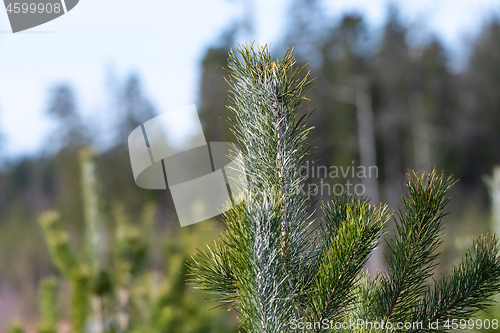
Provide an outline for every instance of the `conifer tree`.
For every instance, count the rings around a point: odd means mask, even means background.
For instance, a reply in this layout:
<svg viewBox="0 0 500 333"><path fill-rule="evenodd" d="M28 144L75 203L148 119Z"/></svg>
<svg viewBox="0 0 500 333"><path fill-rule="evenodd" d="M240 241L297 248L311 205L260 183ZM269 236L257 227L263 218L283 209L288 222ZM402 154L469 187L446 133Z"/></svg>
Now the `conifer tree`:
<svg viewBox="0 0 500 333"><path fill-rule="evenodd" d="M238 179L244 202L223 214L222 225L224 230L219 240L211 242L189 261L191 280L199 288L217 294L224 305L239 312L242 325L248 333L305 332L328 332L334 324L362 320L382 323L421 322L423 326L397 330L404 332L441 332L451 328L446 319L469 319L476 313L492 303L492 298L500 289L499 244L494 236L480 236L448 277L438 278L430 285L443 236L443 220L449 199L447 193L454 183L452 178L432 172L409 172L406 183L408 193L402 197L403 205L396 214L389 213L386 205L373 206L367 198L344 195L332 198L330 202L320 204L323 216L318 222L312 219L308 193L302 189L307 179L298 171L304 166L311 151L306 116L297 119L298 107L304 99L303 91L310 83L307 75L301 77L301 70L296 68L293 54L288 51L281 60L272 61L268 46L261 47L252 43L229 53L228 78L231 93L232 129L238 141L230 154L244 175ZM387 273L379 272L373 277L363 269L373 249L379 245L379 239L387 222L394 216L396 227L386 242ZM351 332L378 331L367 326L347 326L338 331ZM439 329L428 326L438 320Z"/></svg>

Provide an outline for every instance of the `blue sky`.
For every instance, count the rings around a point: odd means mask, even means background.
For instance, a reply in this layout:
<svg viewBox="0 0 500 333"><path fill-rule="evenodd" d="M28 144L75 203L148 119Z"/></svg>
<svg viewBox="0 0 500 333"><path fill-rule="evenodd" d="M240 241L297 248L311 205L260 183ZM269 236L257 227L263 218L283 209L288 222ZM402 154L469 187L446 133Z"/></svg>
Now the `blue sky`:
<svg viewBox="0 0 500 333"><path fill-rule="evenodd" d="M58 19L20 34L10 34L6 11L0 10L0 131L6 138L1 155L15 156L35 152L47 136L53 125L44 115L49 88L58 82L69 82L77 89L81 111L87 117L98 118L104 129L110 120L109 103L103 93L110 78L122 79L132 71L139 72L148 94L161 113L197 102L197 84L199 77L199 63L205 49L216 41L222 30L237 18L243 16L244 7L241 0L215 0L181 1L149 0L81 0L75 9ZM500 2L491 0L411 0L394 2L399 5L404 19L436 34L459 59L462 51L486 20L500 10ZM289 1L281 0L253 0L255 4L256 31L254 37L261 43L279 43ZM339 18L343 13L355 11L364 15L372 27L379 27L386 14L387 0L324 0L325 13L330 17ZM187 124L176 129L180 134L189 129Z"/></svg>

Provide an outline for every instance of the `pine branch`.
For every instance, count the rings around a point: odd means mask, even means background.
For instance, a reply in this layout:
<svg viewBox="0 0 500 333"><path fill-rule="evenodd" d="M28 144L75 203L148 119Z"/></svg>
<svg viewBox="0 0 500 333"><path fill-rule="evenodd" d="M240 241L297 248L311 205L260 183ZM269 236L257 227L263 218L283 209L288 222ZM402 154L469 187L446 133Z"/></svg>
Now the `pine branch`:
<svg viewBox="0 0 500 333"><path fill-rule="evenodd" d="M57 280L54 278L45 278L40 281L39 300L39 307L41 320L40 327L38 331L40 333L57 333L58 316L57 312L58 308L57 297Z"/></svg>
<svg viewBox="0 0 500 333"><path fill-rule="evenodd" d="M85 333L87 324L87 320L89 313L89 285L90 271L85 265L81 265L77 267L77 269L73 270L70 278L71 290L72 293L71 298L71 324L72 332L77 333Z"/></svg>
<svg viewBox="0 0 500 333"><path fill-rule="evenodd" d="M450 276L443 277L433 288L428 290L413 312L416 320L429 321L452 319L471 319L477 311L484 310L495 303L491 298L500 291L500 259L498 255L500 250L498 240L493 236L480 236L474 243L472 249L468 250L458 267L454 267Z"/></svg>
<svg viewBox="0 0 500 333"><path fill-rule="evenodd" d="M243 310L252 309L246 317L250 323L249 327L256 327L260 331L281 331L292 316L293 302L295 287L289 273L300 266L301 254L310 242L304 237L299 237L307 231L307 208L305 195L296 190L303 180L298 180L294 169L301 165L306 148L303 144L307 134L307 129L299 128L303 136L292 135L295 128L291 126L296 115L296 110L302 98L300 94L307 83L306 79L298 80L298 70L291 70L294 63L292 54L288 51L282 60L272 64L268 47L254 49L244 47L239 50L241 61L231 53L229 68L231 72L230 84L234 104L230 107L235 115L235 132L241 151L234 154L241 157L240 164L247 174L246 217L251 224L246 226L253 230L250 247L251 251L246 259L254 279L243 280L240 292ZM294 221L293 225L289 225L288 221ZM247 276L249 271L241 273Z"/></svg>
<svg viewBox="0 0 500 333"><path fill-rule="evenodd" d="M394 320L403 321L411 314L412 306L425 291L424 281L431 276L432 270L435 266L434 260L440 255L435 253L441 242L442 218L446 215L443 211L449 200L445 195L454 182L451 178L445 179L443 175L437 176L435 170L430 173L420 174L416 172L409 173L407 184L409 190L408 197L402 197L405 210L399 212L399 221L396 233L387 243L388 252L386 256L389 266L389 275L381 280L382 285L380 299L378 306L379 311L383 311L385 320Z"/></svg>
<svg viewBox="0 0 500 333"><path fill-rule="evenodd" d="M379 236L389 217L386 213L386 207L377 208L372 206L365 200L358 201L352 197L345 210L345 218L336 228L324 228L335 232L329 235L331 239L331 244L321 261L318 273L313 281L314 287L311 293L310 306L312 313L311 321L321 322L325 319L332 320L337 320L346 315L353 305L354 295L352 291L358 280L361 271L373 249L377 246ZM339 207L324 205L323 209L326 221L332 221L337 225L339 213L345 209ZM343 200L338 200L334 203L339 203ZM319 327L315 332L320 332Z"/></svg>
<svg viewBox="0 0 500 333"><path fill-rule="evenodd" d="M249 263L251 254L249 250L251 243L251 238L246 229L249 222L244 218L245 214L245 206L239 205L234 208L223 213L225 218L222 224L224 231L219 242L212 242L207 245L207 249L199 249L197 255L193 256L191 261L188 262L189 272L189 282L199 286L195 288L219 295L219 300L227 306L236 309L240 309L241 305L238 301L238 294L237 285L246 272L243 268Z"/></svg>
<svg viewBox="0 0 500 333"><path fill-rule="evenodd" d="M286 193L284 176L285 172L283 159L285 155L283 138L282 127L282 121L287 119L283 119L281 107L282 105L282 98L278 80L276 77L275 66L273 63L273 77L271 81L271 87L273 95L272 98L272 108L275 118L275 123L278 142L277 153L278 175L280 185L281 199L282 197L281 206L282 214L281 233L283 245L282 254L286 272L289 269L288 264L288 224L286 215L285 198Z"/></svg>
<svg viewBox="0 0 500 333"><path fill-rule="evenodd" d="M239 185L246 194L244 204L225 216L224 234L219 242L210 244L208 249L200 251L191 265L192 276L203 289L218 293L223 301L240 310L245 320L245 326L249 332L281 332L286 330L287 323L295 316L297 291L302 277L296 276L295 272L304 271L304 254L311 245L313 240L308 229L312 222L308 213L307 193L299 190L306 179L297 175L299 168L304 165L310 150L307 140L308 129L302 119L296 120L297 110L303 98L302 91L308 85L307 76L299 79L300 69L293 68L295 61L291 52L287 52L282 60L272 62L268 46L260 47L253 44L237 49L237 54L230 52L228 69L230 74L227 80L230 86L233 132L238 140L238 147L233 149L231 156L245 174Z"/></svg>
<svg viewBox="0 0 500 333"><path fill-rule="evenodd" d="M68 233L62 230L59 214L55 212L48 212L41 215L39 219L39 223L43 231L45 239L54 262L56 266L65 277L69 278L78 265L78 261L70 246Z"/></svg>
<svg viewBox="0 0 500 333"><path fill-rule="evenodd" d="M370 307L377 302L377 298L379 293L380 284L379 283L382 272L381 271L377 271L376 275L372 278L367 269L366 271L361 272L360 276L359 281L356 285L354 291L353 291L355 299L353 303L353 308L350 317L355 320L359 319L372 321L376 318L373 314L373 309Z"/></svg>
<svg viewBox="0 0 500 333"><path fill-rule="evenodd" d="M81 180L85 227L86 253L88 265L94 270L97 271L105 269L107 259L105 246L106 242L105 237L106 233L103 224L103 220L100 212L99 201L99 193L98 182L96 178L96 163L95 159L97 154L92 148L82 148L79 153L79 159L81 171Z"/></svg>

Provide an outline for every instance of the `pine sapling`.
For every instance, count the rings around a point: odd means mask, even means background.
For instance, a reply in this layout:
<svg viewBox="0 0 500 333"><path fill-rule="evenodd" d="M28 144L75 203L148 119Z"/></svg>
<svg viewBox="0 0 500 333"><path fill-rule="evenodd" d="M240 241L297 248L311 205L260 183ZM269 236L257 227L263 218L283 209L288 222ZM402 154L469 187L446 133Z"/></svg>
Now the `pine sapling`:
<svg viewBox="0 0 500 333"><path fill-rule="evenodd" d="M248 333L305 332L328 332L333 329L346 332L378 332L382 329L360 323L377 322L383 325L399 322L418 323L410 328L397 329L402 332L440 332L451 328L446 319L469 319L479 310L484 310L500 290L499 244L494 236L480 236L452 272L429 285L442 241L445 207L449 200L447 193L455 181L434 172L409 172L407 182L408 194L403 197L403 207L395 214L389 213L387 207L371 205L367 198L344 195L333 197L329 202L320 204L324 216L316 222L311 215L310 193L303 190L308 177L298 171L305 167L312 148L308 138L307 115L297 118L298 109L304 98L303 91L310 83L307 74L302 77L291 52L287 52L281 60L272 61L269 48L250 44L229 53L229 74L231 123L237 142L229 155L244 173L236 180L242 190L243 202L223 215L221 237L198 252L189 263L191 280L199 288L216 294L224 306L239 312L242 326ZM384 227L393 216L396 222L396 228L386 242L387 273L377 272L373 278L363 269L371 253L379 244ZM383 331L397 330L386 326ZM439 327L429 325L438 321Z"/></svg>

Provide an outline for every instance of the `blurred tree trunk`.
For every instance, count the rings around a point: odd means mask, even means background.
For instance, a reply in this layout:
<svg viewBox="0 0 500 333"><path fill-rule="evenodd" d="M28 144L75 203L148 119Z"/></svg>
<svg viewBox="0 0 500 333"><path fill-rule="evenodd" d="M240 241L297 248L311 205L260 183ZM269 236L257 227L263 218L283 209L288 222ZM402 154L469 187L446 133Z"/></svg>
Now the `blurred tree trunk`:
<svg viewBox="0 0 500 333"><path fill-rule="evenodd" d="M374 74L379 88L378 105L379 117L377 121L377 128L381 138L383 153L383 162L384 200L391 208L395 208L400 202L400 193L404 190L402 186L408 157L412 152L411 147L406 145L407 134L410 130L408 122L408 110L407 106L408 98L408 72L409 68L408 55L408 46L406 42L406 28L401 22L396 9L392 7L389 12L389 17L384 29L384 35L382 40L381 47L376 56L376 69Z"/></svg>
<svg viewBox="0 0 500 333"><path fill-rule="evenodd" d="M411 64L410 79L409 107L412 126L411 125L412 131L415 159L415 167L418 169L422 168L426 170L431 170L433 167L431 156L431 146L432 142L430 126L426 118L426 111L424 101L424 95L422 90L423 80L422 81L421 65L423 53L423 49L411 48L409 50L409 57Z"/></svg>
<svg viewBox="0 0 500 333"><path fill-rule="evenodd" d="M339 85L330 84L328 90L332 93L328 94L341 102L354 105L356 109L357 129L358 145L360 160L360 165L369 170L370 166L377 166L376 153L374 123L371 94L368 88L368 84L365 77L357 77L353 80L355 88ZM365 195L372 197L372 203L377 204L380 202L378 181L377 177L367 177L362 179L362 183L365 188Z"/></svg>
<svg viewBox="0 0 500 333"><path fill-rule="evenodd" d="M375 141L374 120L372 105L372 99L367 80L363 77L359 77L356 79L355 102L357 112L358 132L358 139L360 159L360 164L366 168L366 170L370 170L370 167L377 166ZM366 195L371 197L374 204L378 204L380 202L378 181L377 175L373 178L370 172L369 176L362 179L364 185L366 190Z"/></svg>
<svg viewBox="0 0 500 333"><path fill-rule="evenodd" d="M383 109L380 121L380 130L383 148L384 170L385 185L384 192L385 201L389 204L390 207L395 207L399 201L400 197L399 196L402 180L402 163L401 148L399 134L399 120L398 109L391 103Z"/></svg>

